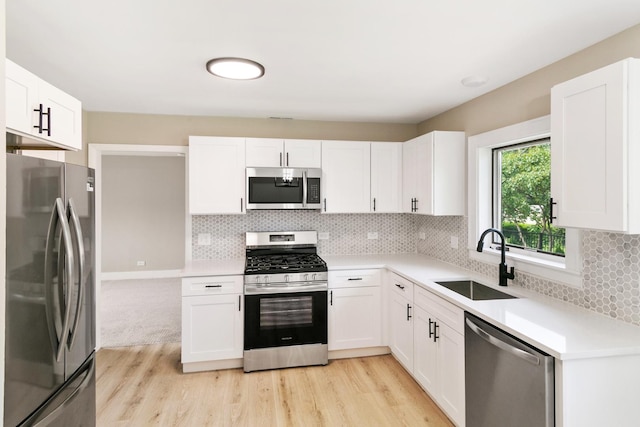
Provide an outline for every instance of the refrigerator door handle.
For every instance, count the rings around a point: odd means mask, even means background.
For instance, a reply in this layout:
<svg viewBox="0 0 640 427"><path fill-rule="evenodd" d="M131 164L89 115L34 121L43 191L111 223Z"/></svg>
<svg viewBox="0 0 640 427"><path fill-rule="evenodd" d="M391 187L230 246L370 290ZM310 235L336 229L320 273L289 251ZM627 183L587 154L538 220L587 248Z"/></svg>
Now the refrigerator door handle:
<svg viewBox="0 0 640 427"><path fill-rule="evenodd" d="M76 309L73 324L70 330L69 334L68 347L70 351L73 346L78 326L81 317L82 303L84 299L85 283L85 254L82 230L77 212L74 205L73 199L69 198L68 202L70 219L76 235L78 255L79 275ZM71 282L70 286L76 282Z"/></svg>
<svg viewBox="0 0 640 427"><path fill-rule="evenodd" d="M63 315L59 299L54 297L52 292L53 284L53 276L51 259L52 255L55 237L55 231L59 222L62 233L62 239L65 249L66 283L70 286L73 282L75 266L71 237L70 227L66 220L65 207L61 198L57 198L53 210L50 220L47 237L45 256L45 294L48 301L52 303L55 313L51 313L48 303L46 310L50 335L56 356L56 361L60 362L64 351L66 342L68 338L70 317L71 301L72 292L67 291ZM60 271L58 276L59 286L65 284ZM59 320L55 315L60 316Z"/></svg>

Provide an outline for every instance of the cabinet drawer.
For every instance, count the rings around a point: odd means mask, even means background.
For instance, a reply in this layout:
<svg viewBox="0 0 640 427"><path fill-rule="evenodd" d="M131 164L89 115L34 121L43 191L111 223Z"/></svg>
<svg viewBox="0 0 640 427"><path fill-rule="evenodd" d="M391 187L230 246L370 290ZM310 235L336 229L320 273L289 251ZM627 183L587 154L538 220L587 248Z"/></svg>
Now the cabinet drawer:
<svg viewBox="0 0 640 427"><path fill-rule="evenodd" d="M347 288L373 286L379 286L381 282L381 270L375 269L368 269L364 270L354 270L332 271L328 272L328 284L329 288Z"/></svg>
<svg viewBox="0 0 640 427"><path fill-rule="evenodd" d="M412 302L414 293L414 284L410 281L401 276L394 273L389 273L388 280L389 285L392 291L400 295L402 295L408 300Z"/></svg>
<svg viewBox="0 0 640 427"><path fill-rule="evenodd" d="M439 321L443 322L458 332L464 334L464 311L460 308L451 303L424 289L416 286L415 295L415 304L432 313L437 317Z"/></svg>
<svg viewBox="0 0 640 427"><path fill-rule="evenodd" d="M243 276L208 276L206 277L190 277L182 279L182 296L210 295L227 294L243 294Z"/></svg>

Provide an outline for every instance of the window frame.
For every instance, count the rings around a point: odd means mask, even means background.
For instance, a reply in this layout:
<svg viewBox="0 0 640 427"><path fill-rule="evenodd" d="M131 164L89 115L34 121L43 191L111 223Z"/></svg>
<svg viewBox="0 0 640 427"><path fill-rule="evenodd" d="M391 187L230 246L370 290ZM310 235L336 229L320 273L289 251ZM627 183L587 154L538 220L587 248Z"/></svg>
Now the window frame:
<svg viewBox="0 0 640 427"><path fill-rule="evenodd" d="M550 115L468 137L468 250L470 259L490 263L499 263L500 251L495 249L495 245L486 245L484 252L478 253L475 249L479 237L483 230L492 227L494 211L493 194L493 149L529 142L550 137ZM515 267L516 271L520 271L565 284L575 288L582 288L582 235L581 230L566 228L565 257L522 251L508 251L506 255L508 264Z"/></svg>

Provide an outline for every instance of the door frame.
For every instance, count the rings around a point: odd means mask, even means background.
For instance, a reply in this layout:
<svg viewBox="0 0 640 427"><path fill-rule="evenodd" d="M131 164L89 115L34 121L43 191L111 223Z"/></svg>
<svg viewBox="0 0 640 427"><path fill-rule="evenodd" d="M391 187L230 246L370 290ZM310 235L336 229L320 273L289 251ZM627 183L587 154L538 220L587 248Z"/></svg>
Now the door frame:
<svg viewBox="0 0 640 427"><path fill-rule="evenodd" d="M102 160L104 156L180 156L185 158L185 182L188 183L188 146L147 145L115 144L88 144L88 167L95 169L95 257L96 303L96 349L101 348L101 339L100 328L101 324L100 313L100 303L101 281L105 279L139 279L179 277L182 270L141 271L143 272L103 274L101 261L102 255ZM188 210L188 193L185 189L185 264L192 260L192 239L191 235L192 223Z"/></svg>

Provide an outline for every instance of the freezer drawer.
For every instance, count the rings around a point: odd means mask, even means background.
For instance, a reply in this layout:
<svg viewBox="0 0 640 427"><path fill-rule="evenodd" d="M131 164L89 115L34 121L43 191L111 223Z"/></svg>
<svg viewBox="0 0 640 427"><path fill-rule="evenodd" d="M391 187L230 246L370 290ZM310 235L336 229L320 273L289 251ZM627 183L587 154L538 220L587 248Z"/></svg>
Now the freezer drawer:
<svg viewBox="0 0 640 427"><path fill-rule="evenodd" d="M466 427L493 427L508 426L531 427L554 426L554 358L546 354L472 315L465 312L465 367Z"/></svg>

